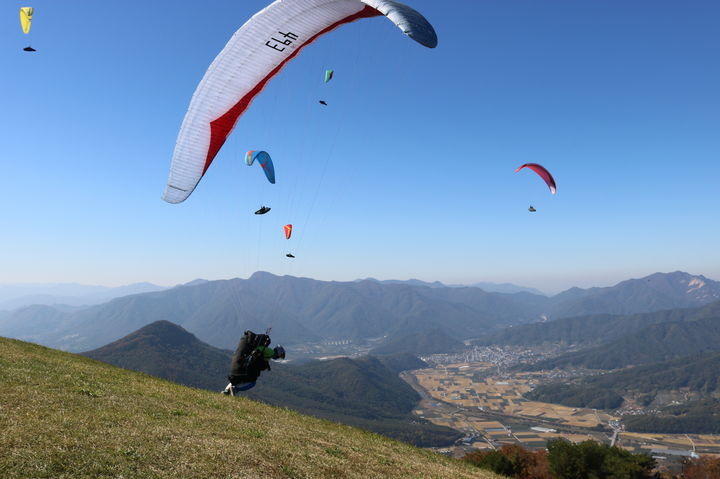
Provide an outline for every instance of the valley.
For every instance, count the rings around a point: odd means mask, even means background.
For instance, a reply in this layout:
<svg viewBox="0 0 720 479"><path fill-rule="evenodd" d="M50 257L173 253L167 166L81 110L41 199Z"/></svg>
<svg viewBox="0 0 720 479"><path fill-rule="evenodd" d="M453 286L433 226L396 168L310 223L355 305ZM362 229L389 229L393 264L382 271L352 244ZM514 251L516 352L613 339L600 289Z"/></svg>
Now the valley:
<svg viewBox="0 0 720 479"><path fill-rule="evenodd" d="M458 361L460 355L437 355L422 358L433 367L401 373L401 377L420 393L423 398L414 412L418 417L439 425L450 427L465 435L453 446L440 451L459 457L476 449L497 449L507 444L515 444L531 450L543 449L549 439L561 437L576 443L591 439L603 443L616 445L636 453L643 452L662 460L676 461L682 457L693 457L697 454L720 454L720 435L700 434L643 434L624 431L622 411L604 411L587 408L577 408L528 400L522 395L547 381L597 374L591 371L564 372L559 371L517 372L507 366L521 358L542 358L546 353L528 348L476 348L463 354L466 358L483 357L485 361Z"/></svg>

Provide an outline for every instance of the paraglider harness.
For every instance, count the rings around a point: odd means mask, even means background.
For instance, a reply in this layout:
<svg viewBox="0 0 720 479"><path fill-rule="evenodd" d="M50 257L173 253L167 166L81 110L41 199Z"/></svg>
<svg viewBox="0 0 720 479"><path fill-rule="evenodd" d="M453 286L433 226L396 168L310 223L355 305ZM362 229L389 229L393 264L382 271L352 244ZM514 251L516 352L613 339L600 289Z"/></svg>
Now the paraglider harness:
<svg viewBox="0 0 720 479"><path fill-rule="evenodd" d="M259 376L262 370L270 370L270 364L264 359L262 349L269 346L271 342L270 337L266 334L257 334L251 331L246 330L232 358L231 372L227 379L234 385L244 383L254 382Z"/></svg>

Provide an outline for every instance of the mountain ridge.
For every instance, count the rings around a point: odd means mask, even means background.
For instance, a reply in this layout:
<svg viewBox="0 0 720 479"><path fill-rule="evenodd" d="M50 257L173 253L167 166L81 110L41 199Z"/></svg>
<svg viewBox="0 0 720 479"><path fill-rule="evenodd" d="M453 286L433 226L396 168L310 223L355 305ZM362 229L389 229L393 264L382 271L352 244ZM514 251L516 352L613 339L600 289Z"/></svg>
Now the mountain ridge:
<svg viewBox="0 0 720 479"><path fill-rule="evenodd" d="M480 337L493 330L506 326L534 322L547 317L555 318L574 311L597 310L607 314L619 310L639 313L669 303L674 307L698 306L720 292L720 283L683 273L658 274L639 280L629 280L613 287L568 291L552 298L528 293L489 293L473 287L441 288L404 284L385 284L370 280L351 282L324 281L258 272L247 279L238 279L194 282L165 290L116 298L106 303L75 310L62 309L46 310L21 309L10 313L0 313L0 334L73 351L89 350L102 346L157 320L169 320L183 326L203 341L219 348L234 348L233 342L245 329L262 330L272 325L280 342L289 345L340 339L361 342L374 338L442 328L448 336L462 340ZM620 309L617 305L619 298L627 298L627 303ZM633 295L639 289L643 294Z"/></svg>
<svg viewBox="0 0 720 479"><path fill-rule="evenodd" d="M720 350L720 316L687 321L670 321L653 324L641 330L622 336L608 343L569 353L550 359L544 360L527 367L532 370L554 369L572 366L606 370L652 363L680 358L691 355Z"/></svg>
<svg viewBox="0 0 720 479"><path fill-rule="evenodd" d="M547 294L535 288L518 285L511 283L478 282L467 284L446 284L439 281L428 282L412 278L407 280L381 280L369 277L370 278L358 279L354 281L366 281L364 280L374 281L386 284L406 284L418 286L425 286L435 288L449 288L470 287L482 289L487 292L511 293L525 292L543 296L547 296Z"/></svg>
<svg viewBox="0 0 720 479"><path fill-rule="evenodd" d="M720 316L720 300L699 307L674 309L645 313L639 313L630 315L600 314L562 318L544 322L520 325L489 333L475 340L474 344L484 345L497 344L507 344L528 346L549 343L555 343L582 346L588 346L612 341L626 335L639 332L654 324L676 321L692 321L716 316Z"/></svg>

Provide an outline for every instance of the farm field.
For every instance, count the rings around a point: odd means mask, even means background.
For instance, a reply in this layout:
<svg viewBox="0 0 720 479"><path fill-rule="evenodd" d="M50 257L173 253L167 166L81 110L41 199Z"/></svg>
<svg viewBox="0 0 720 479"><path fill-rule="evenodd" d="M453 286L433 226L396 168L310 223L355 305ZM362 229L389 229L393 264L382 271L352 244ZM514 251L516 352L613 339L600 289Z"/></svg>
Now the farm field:
<svg viewBox="0 0 720 479"><path fill-rule="evenodd" d="M424 397L414 414L436 424L446 426L462 432L467 436L456 446L455 456L474 449L498 448L505 444L516 444L529 449L544 449L548 440L561 437L576 443L590 439L609 444L622 418L600 411L525 400L522 395L547 378L548 373L497 374L497 365L485 362L451 364L403 373L404 379L416 388ZM651 434L631 433L617 430L616 445L632 451L656 455L679 453L686 455L694 453L720 454L720 435Z"/></svg>
<svg viewBox="0 0 720 479"><path fill-rule="evenodd" d="M427 392L433 398L467 408L480 408L507 415L548 420L563 425L587 428L592 428L604 425L619 418L590 409L574 408L553 404L529 401L521 396L532 389L532 384L536 384L540 374L520 375L510 378L485 377L477 378L477 374L491 370L493 365L486 363L471 363L450 365L440 368L419 370L414 372L416 380Z"/></svg>

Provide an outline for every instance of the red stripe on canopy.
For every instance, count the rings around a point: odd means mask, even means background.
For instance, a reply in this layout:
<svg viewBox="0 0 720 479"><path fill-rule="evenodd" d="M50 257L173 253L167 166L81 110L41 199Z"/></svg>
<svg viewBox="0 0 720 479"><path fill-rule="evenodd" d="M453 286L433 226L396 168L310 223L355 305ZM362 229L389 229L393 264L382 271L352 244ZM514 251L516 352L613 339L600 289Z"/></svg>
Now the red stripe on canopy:
<svg viewBox="0 0 720 479"><path fill-rule="evenodd" d="M308 41L297 47L295 51L291 54L277 66L250 91L243 97L229 110L224 114L210 123L211 131L210 143L202 174L203 176L223 145L236 123L238 119L248 107L253 98L260 93L270 79L274 76L292 59L306 46L322 35L344 24L352 22L359 19L377 16L381 16L383 14L370 6L365 6L364 9L357 13L347 17L331 25L311 37Z"/></svg>

